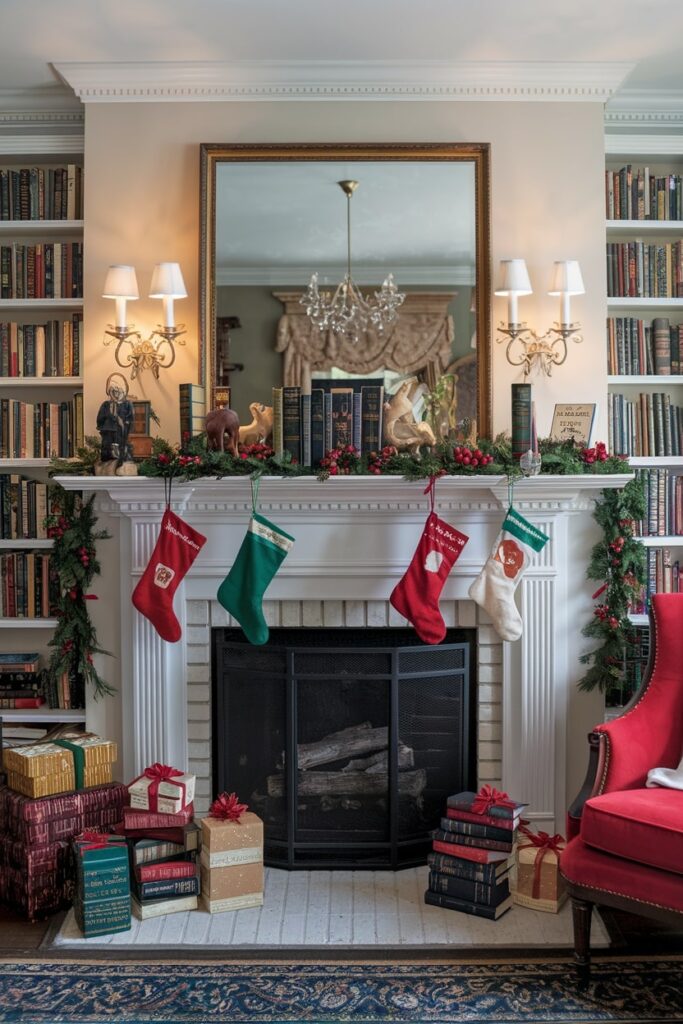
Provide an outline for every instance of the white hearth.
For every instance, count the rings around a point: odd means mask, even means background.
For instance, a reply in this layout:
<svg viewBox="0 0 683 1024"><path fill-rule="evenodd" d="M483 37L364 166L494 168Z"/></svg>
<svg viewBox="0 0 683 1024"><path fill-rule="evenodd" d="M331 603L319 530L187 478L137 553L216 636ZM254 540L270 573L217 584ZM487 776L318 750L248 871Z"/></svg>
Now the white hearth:
<svg viewBox="0 0 683 1024"><path fill-rule="evenodd" d="M505 477L444 478L437 483L437 512L470 538L443 590L441 607L447 626L478 627L478 782L491 782L529 802L528 817L539 827L553 831L563 826L566 807L566 745L569 693L581 673L577 661L585 602L587 549L581 538L591 536L590 510L601 488L623 486L630 476L541 477L516 484L514 505L550 537L550 542L534 559L517 591L525 632L516 644L501 644L486 615L469 600L466 592L488 555L509 501ZM163 481L143 478L62 478L57 481L67 488L96 491L99 513L119 520L119 578L110 592L120 592L120 627L123 776L128 779L155 760L194 770L198 777L197 810L205 811L210 795L210 628L232 624L215 595L242 541L251 508L249 479L202 480L174 485L172 505L176 512L207 536L207 542L174 599L184 636L177 644L166 644L132 605L129 597L153 550L165 504ZM397 478L351 477L328 480L263 478L260 491L260 510L296 538L296 543L267 592L265 611L270 626L405 626L388 603L389 594L408 566L429 508L423 483L410 483Z"/></svg>

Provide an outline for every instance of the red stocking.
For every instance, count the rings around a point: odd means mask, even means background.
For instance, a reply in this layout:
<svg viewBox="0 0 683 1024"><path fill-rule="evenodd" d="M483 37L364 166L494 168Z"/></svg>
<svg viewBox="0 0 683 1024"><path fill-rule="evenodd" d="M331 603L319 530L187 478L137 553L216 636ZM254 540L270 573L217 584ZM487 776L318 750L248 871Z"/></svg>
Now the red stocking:
<svg viewBox="0 0 683 1024"><path fill-rule="evenodd" d="M431 484L432 510L428 516L422 536L406 573L390 595L390 602L397 611L411 622L421 640L429 644L439 644L443 639L447 631L439 609L439 598L445 582L469 537L456 530L437 516L433 509L433 484Z"/></svg>
<svg viewBox="0 0 683 1024"><path fill-rule="evenodd" d="M173 610L174 595L207 539L177 516L171 509L167 508L163 517L158 538L150 560L132 595L133 605L149 619L161 637L168 642L177 642L181 636L181 628Z"/></svg>

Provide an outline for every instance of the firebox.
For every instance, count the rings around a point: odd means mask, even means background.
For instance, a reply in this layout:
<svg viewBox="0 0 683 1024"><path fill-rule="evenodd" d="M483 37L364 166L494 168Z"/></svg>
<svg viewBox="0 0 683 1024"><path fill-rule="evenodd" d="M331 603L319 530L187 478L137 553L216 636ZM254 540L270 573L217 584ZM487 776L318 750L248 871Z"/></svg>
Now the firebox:
<svg viewBox="0 0 683 1024"><path fill-rule="evenodd" d="M238 628L212 629L213 792L234 791L265 821L265 863L284 868L356 868L397 869L424 863L430 846L430 832L438 826L448 794L476 786L475 630L453 629L439 646L426 646L408 629L272 629L267 645L251 646Z"/></svg>

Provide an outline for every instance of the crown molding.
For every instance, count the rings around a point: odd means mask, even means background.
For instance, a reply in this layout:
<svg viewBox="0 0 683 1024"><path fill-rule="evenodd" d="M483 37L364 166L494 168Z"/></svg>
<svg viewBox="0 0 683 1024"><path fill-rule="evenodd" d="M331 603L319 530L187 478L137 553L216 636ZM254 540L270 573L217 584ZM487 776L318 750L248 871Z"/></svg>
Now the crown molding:
<svg viewBox="0 0 683 1024"><path fill-rule="evenodd" d="M0 108L3 118L17 114L21 117L27 117L34 113L41 117L50 114L80 114L82 119L82 107L80 101L75 97L71 88L64 84L57 82L56 83L26 88L0 88Z"/></svg>
<svg viewBox="0 0 683 1024"><path fill-rule="evenodd" d="M614 129L680 128L683 124L683 90L663 90L653 89L647 90L625 89L611 99L605 108L605 126L607 130Z"/></svg>
<svg viewBox="0 0 683 1024"><path fill-rule="evenodd" d="M605 134L605 152L607 157L629 157L637 155L644 157L670 157L676 155L683 155L683 134L655 134L643 132L637 133L630 132L624 133L613 132Z"/></svg>
<svg viewBox="0 0 683 1024"><path fill-rule="evenodd" d="M80 103L77 109L68 111L42 110L3 110L0 114L0 152L3 156L40 154L44 155L82 153L84 149L84 111Z"/></svg>
<svg viewBox="0 0 683 1024"><path fill-rule="evenodd" d="M232 62L59 62L53 68L84 103L122 102L342 100L515 101L579 101L606 102L634 67L632 62L540 62L352 61L240 61Z"/></svg>

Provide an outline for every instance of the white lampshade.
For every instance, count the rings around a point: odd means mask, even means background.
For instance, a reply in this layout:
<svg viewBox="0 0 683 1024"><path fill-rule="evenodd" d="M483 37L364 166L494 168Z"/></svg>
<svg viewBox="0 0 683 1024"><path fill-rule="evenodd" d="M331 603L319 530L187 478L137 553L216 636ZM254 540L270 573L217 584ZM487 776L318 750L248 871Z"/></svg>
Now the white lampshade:
<svg viewBox="0 0 683 1024"><path fill-rule="evenodd" d="M498 296L521 295L532 295L532 290L526 264L524 259L505 259L500 261L499 272L499 281L495 292Z"/></svg>
<svg viewBox="0 0 683 1024"><path fill-rule="evenodd" d="M585 294L585 289L578 260L566 260L564 261L555 261L549 295L554 296L565 294L572 295Z"/></svg>
<svg viewBox="0 0 683 1024"><path fill-rule="evenodd" d="M135 300L139 298L139 293L134 266L120 265L113 265L108 268L102 297L107 298Z"/></svg>
<svg viewBox="0 0 683 1024"><path fill-rule="evenodd" d="M153 272L149 295L150 298L183 298L188 297L179 263L166 262L155 265Z"/></svg>

